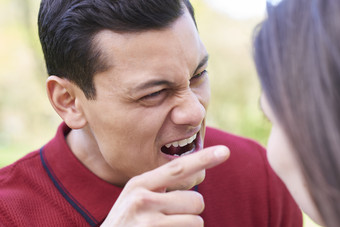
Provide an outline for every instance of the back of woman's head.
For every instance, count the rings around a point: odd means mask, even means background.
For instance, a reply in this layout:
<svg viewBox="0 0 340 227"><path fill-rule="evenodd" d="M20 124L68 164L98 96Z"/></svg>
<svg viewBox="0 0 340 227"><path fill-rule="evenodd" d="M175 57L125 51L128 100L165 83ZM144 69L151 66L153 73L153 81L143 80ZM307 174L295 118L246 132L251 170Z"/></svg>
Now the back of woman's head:
<svg viewBox="0 0 340 227"><path fill-rule="evenodd" d="M268 7L268 17L257 31L254 44L255 48L255 61L263 90L278 120L285 131L301 165L311 193L326 226L340 226L340 0L283 0L277 7Z"/></svg>

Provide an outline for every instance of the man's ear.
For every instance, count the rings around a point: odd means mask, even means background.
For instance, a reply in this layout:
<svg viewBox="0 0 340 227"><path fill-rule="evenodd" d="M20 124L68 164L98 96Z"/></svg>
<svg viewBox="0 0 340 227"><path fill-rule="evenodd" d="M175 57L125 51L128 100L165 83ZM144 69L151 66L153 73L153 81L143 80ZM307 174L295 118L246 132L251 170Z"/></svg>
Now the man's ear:
<svg viewBox="0 0 340 227"><path fill-rule="evenodd" d="M58 114L65 122L70 128L75 129L79 129L84 127L87 122L84 114L81 107L79 97L75 94L79 95L83 93L76 90L80 90L75 84L66 79L55 76L49 76L46 82L47 92L50 102L53 107Z"/></svg>

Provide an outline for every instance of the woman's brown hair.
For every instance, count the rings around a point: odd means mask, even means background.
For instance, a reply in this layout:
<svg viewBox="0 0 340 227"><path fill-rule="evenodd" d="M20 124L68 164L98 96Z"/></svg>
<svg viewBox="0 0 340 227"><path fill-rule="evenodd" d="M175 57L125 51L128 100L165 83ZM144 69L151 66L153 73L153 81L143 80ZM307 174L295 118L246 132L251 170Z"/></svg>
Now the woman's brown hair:
<svg viewBox="0 0 340 227"><path fill-rule="evenodd" d="M310 192L326 226L331 227L340 227L340 221L340 0L284 0L276 6L268 6L268 17L256 30L254 42L254 57L262 88L276 116L288 137L306 178Z"/></svg>

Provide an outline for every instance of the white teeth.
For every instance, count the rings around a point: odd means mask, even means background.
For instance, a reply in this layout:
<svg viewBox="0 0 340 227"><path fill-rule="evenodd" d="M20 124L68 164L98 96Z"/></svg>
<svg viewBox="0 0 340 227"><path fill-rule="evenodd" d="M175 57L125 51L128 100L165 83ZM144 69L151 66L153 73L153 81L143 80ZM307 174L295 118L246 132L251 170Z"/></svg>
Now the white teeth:
<svg viewBox="0 0 340 227"><path fill-rule="evenodd" d="M188 144L192 143L196 138L196 135L198 134L196 134L188 139L186 140L188 140Z"/></svg>
<svg viewBox="0 0 340 227"><path fill-rule="evenodd" d="M177 157L179 156L182 156L187 155L193 153L194 150L190 150L192 151L188 151L180 155L176 154L173 155Z"/></svg>
<svg viewBox="0 0 340 227"><path fill-rule="evenodd" d="M178 143L180 147L182 147L188 144L187 140L188 141L189 140L185 139L178 142Z"/></svg>
<svg viewBox="0 0 340 227"><path fill-rule="evenodd" d="M178 146L183 147L187 145L188 144L192 143L196 138L197 134L193 135L192 137L178 141L164 145L168 148L171 146L178 147Z"/></svg>

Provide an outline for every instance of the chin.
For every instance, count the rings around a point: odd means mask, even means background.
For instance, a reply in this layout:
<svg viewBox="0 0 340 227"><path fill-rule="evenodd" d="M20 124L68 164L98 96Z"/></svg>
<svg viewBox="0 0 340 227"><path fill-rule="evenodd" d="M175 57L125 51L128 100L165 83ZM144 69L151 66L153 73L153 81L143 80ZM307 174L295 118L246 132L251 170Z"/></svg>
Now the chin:
<svg viewBox="0 0 340 227"><path fill-rule="evenodd" d="M200 171L194 175L186 178L181 182L177 184L167 188L167 191L184 190L189 190L193 188L195 186L201 183L205 178L205 170L201 170L203 171Z"/></svg>

